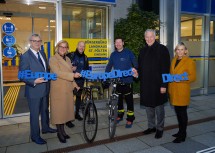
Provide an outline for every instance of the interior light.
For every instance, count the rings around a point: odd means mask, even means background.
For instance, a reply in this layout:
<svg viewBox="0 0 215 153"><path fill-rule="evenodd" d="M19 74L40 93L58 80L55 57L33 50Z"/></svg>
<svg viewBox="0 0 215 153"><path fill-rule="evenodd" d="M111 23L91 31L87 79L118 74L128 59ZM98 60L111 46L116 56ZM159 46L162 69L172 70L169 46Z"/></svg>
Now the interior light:
<svg viewBox="0 0 215 153"><path fill-rule="evenodd" d="M101 26L101 23L96 23L96 25Z"/></svg>
<svg viewBox="0 0 215 153"><path fill-rule="evenodd" d="M54 20L50 20L51 23L54 23L56 21Z"/></svg>
<svg viewBox="0 0 215 153"><path fill-rule="evenodd" d="M40 6L39 9L41 9L45 10L47 8L44 6Z"/></svg>
<svg viewBox="0 0 215 153"><path fill-rule="evenodd" d="M8 17L0 17L0 20L7 20L7 21L12 19Z"/></svg>
<svg viewBox="0 0 215 153"><path fill-rule="evenodd" d="M189 27L186 27L182 26L181 29L187 29Z"/></svg>
<svg viewBox="0 0 215 153"><path fill-rule="evenodd" d="M51 28L55 28L55 26L50 26L50 29ZM48 28L49 26L45 26Z"/></svg>
<svg viewBox="0 0 215 153"><path fill-rule="evenodd" d="M27 0L27 5L30 5L30 0Z"/></svg>

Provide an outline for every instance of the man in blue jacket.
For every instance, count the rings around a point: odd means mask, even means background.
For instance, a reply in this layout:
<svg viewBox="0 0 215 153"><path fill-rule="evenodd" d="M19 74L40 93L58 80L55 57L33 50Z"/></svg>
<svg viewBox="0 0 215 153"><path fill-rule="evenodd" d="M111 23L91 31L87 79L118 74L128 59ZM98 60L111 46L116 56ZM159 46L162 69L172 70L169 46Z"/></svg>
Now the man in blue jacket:
<svg viewBox="0 0 215 153"><path fill-rule="evenodd" d="M134 120L135 118L134 113L133 94L133 87L132 85L133 81L133 77L131 76L127 76L129 77L122 77L121 80L122 83L117 85L116 89L119 96L118 105L118 116L117 121L118 123L123 120L124 112L125 112L123 104L123 99L124 97L127 104L127 119L126 128L131 128ZM115 46L116 50L111 54L109 61L106 67L106 72L110 72L112 68L116 70L128 70L132 68L132 67L137 68L137 61L133 53L133 52L128 49L124 48L124 42L122 38L116 38L115 41Z"/></svg>

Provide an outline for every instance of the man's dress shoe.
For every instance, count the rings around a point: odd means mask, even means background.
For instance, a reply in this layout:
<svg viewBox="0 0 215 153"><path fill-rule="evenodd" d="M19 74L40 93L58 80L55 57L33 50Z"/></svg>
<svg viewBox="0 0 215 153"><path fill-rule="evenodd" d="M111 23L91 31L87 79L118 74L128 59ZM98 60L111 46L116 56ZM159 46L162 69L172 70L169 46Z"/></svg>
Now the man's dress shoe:
<svg viewBox="0 0 215 153"><path fill-rule="evenodd" d="M162 137L163 135L163 131L159 130L157 130L155 136L156 139L158 139Z"/></svg>
<svg viewBox="0 0 215 153"><path fill-rule="evenodd" d="M156 128L149 128L146 130L142 132L146 135L149 134L156 132Z"/></svg>
<svg viewBox="0 0 215 153"><path fill-rule="evenodd" d="M56 133L58 131L56 129L48 128L47 130L43 131L42 130L42 134L51 133Z"/></svg>
<svg viewBox="0 0 215 153"><path fill-rule="evenodd" d="M44 139L40 138L36 139L33 139L31 140L37 144L42 145L47 143Z"/></svg>

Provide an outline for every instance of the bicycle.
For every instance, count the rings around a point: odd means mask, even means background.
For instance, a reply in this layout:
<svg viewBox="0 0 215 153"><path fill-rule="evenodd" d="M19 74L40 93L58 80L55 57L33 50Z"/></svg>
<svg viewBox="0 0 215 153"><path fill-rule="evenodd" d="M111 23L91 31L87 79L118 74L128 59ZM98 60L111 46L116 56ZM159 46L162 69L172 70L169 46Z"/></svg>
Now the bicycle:
<svg viewBox="0 0 215 153"><path fill-rule="evenodd" d="M117 121L118 111L117 113L118 107L118 97L119 97L117 93L116 92L116 88L117 84L121 83L120 80L121 79L111 79L105 82L108 83L106 84L112 85L112 89L110 97L108 104L108 119L109 129L108 127L109 131L109 137L112 139L114 137L116 129Z"/></svg>
<svg viewBox="0 0 215 153"><path fill-rule="evenodd" d="M89 86L82 88L83 91L82 96L82 101L81 108L83 115L83 133L85 140L89 143L93 142L96 136L98 127L98 120L97 109L94 102L93 93L94 92L93 89L97 89L96 90L100 95L101 93L100 86L96 86L93 85Z"/></svg>

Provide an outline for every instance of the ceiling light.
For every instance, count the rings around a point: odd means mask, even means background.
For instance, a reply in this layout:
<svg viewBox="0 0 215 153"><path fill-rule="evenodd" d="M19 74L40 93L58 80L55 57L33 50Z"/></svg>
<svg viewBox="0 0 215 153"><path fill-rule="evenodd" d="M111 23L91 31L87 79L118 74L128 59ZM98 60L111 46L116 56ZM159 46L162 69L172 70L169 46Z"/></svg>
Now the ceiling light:
<svg viewBox="0 0 215 153"><path fill-rule="evenodd" d="M55 26L50 26L50 29L51 28L55 28ZM48 28L49 26L45 26Z"/></svg>
<svg viewBox="0 0 215 153"><path fill-rule="evenodd" d="M44 6L40 6L39 9L41 9L45 10L47 8Z"/></svg>
<svg viewBox="0 0 215 153"><path fill-rule="evenodd" d="M81 14L80 13L80 11L76 10L77 11L72 11L72 14L73 16Z"/></svg>
<svg viewBox="0 0 215 153"><path fill-rule="evenodd" d="M7 17L0 17L0 20L11 20L11 18Z"/></svg>
<svg viewBox="0 0 215 153"><path fill-rule="evenodd" d="M50 20L51 23L55 22L55 20Z"/></svg>
<svg viewBox="0 0 215 153"><path fill-rule="evenodd" d="M95 24L101 26L101 23L97 23Z"/></svg>
<svg viewBox="0 0 215 153"><path fill-rule="evenodd" d="M181 29L187 29L189 27L181 27Z"/></svg>

